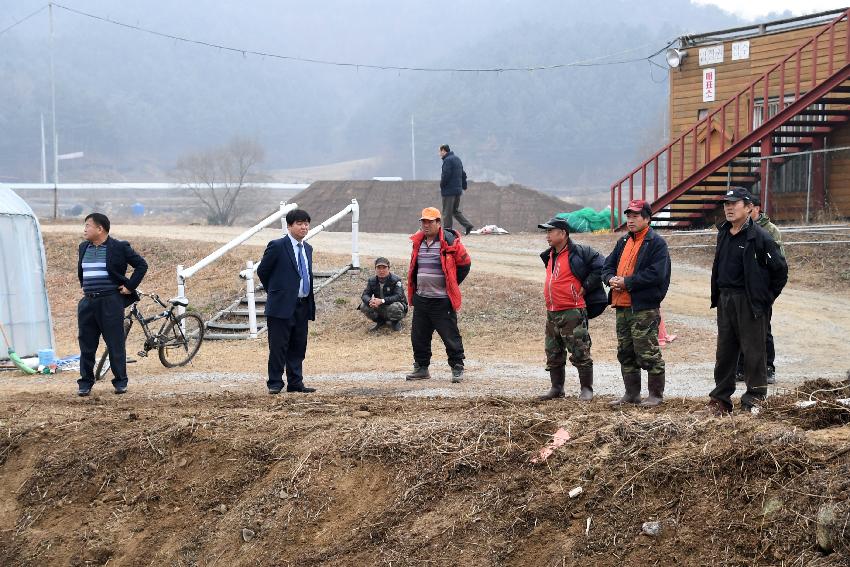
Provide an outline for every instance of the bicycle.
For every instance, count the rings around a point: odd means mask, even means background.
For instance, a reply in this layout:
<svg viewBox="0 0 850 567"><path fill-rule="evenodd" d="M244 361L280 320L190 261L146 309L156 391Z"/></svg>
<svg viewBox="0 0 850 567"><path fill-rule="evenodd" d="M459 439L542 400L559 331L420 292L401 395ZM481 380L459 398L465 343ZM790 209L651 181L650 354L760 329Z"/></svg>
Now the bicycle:
<svg viewBox="0 0 850 567"><path fill-rule="evenodd" d="M124 327L125 341L135 321L140 324L145 335L144 348L137 353L139 357L147 357L150 350L157 349L160 362L167 368L182 366L191 361L200 348L205 332L205 326L200 316L193 313L185 312L179 315L175 314L176 308L189 306L186 297L177 297L169 300L170 307L155 294L147 294L136 290L140 297L148 297L165 310L150 317L145 317L138 307L138 301L134 302L124 319ZM111 366L106 349L101 356L95 370L95 379L99 380L105 376ZM161 319L165 319L157 332L152 332L150 324Z"/></svg>

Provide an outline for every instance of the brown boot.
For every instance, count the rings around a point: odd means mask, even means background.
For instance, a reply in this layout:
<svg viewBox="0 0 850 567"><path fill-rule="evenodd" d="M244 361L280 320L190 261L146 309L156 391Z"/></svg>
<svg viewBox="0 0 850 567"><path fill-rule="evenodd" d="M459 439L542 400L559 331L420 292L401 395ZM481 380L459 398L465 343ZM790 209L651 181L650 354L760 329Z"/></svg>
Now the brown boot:
<svg viewBox="0 0 850 567"><path fill-rule="evenodd" d="M641 403L641 407L656 407L662 404L663 400L663 394L665 383L665 373L655 375L651 374L648 377L648 389L649 395L647 399Z"/></svg>
<svg viewBox="0 0 850 567"><path fill-rule="evenodd" d="M593 397L593 367L578 369L578 373L581 390L580 393L579 400L584 401L591 401Z"/></svg>
<svg viewBox="0 0 850 567"><path fill-rule="evenodd" d="M537 398L541 401L545 401L553 399L565 397L564 389L565 377L565 370L564 366L559 368L550 370L551 389L547 393Z"/></svg>
<svg viewBox="0 0 850 567"><path fill-rule="evenodd" d="M626 404L638 404L641 402L640 395L641 382L639 373L624 375L623 378L625 389L625 395L620 399L609 404L612 406L618 406Z"/></svg>

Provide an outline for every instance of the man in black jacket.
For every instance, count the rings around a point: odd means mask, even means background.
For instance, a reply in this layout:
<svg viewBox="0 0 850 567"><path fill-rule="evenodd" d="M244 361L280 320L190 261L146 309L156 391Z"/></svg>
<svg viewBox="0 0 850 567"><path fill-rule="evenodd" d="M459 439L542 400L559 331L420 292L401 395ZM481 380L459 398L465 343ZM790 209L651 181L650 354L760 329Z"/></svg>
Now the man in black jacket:
<svg viewBox="0 0 850 567"><path fill-rule="evenodd" d="M662 403L665 380L665 365L658 342L661 304L669 287L671 272L671 262L666 241L650 227L651 209L645 200L632 200L626 210L628 234L618 240L614 250L606 259L601 278L610 288L609 301L616 310L616 327L618 343L618 355L625 388L625 395L611 405L640 404L645 407L655 407ZM641 369L648 371L648 399L641 403Z"/></svg>
<svg viewBox="0 0 850 567"><path fill-rule="evenodd" d="M448 144L442 144L439 149L442 162L441 180L440 184L442 200L442 220L444 229L452 229L454 216L464 226L466 236L471 232L474 226L465 216L460 209L461 196L466 187L466 180L462 162L459 157L452 152Z"/></svg>
<svg viewBox="0 0 850 567"><path fill-rule="evenodd" d="M78 278L84 294L78 305L78 338L80 349L80 378L78 382L78 396L88 396L95 382L94 369L96 351L102 334L109 355L111 368L114 376L112 383L116 395L127 392L128 379L126 369L125 337L123 324L124 308L139 299L136 289L143 279L148 267L144 259L134 251L128 242L115 239L109 236L110 220L102 213L93 213L86 216L83 235L84 241L78 247ZM133 267L134 271L130 277L126 276L128 265Z"/></svg>
<svg viewBox="0 0 850 567"><path fill-rule="evenodd" d="M574 243L570 235L570 227L567 221L556 217L537 226L546 231L549 248L540 255L546 269L544 296L547 312L545 335L546 368L550 373L551 390L538 398L542 401L565 397L566 363L568 353L570 362L577 370L580 387L580 401L590 401L593 397L593 362L590 351L592 342L589 330L588 320L600 314L607 304L600 276L604 258L593 248Z"/></svg>
<svg viewBox="0 0 850 567"><path fill-rule="evenodd" d="M750 215L753 206L749 191L741 187L732 187L727 191L723 205L726 221L719 225L716 249L711 278L711 308L717 307L717 320L718 332L714 375L716 386L710 394L709 411L717 416L732 412L731 396L735 390L735 368L739 350L744 355L746 391L741 398L741 408L751 412L767 393L766 360L765 343L768 323L773 303L787 282L787 264L776 243L767 232L751 220Z"/></svg>
<svg viewBox="0 0 850 567"><path fill-rule="evenodd" d="M376 332L387 323L391 324L392 331L401 331L401 320L406 316L408 309L404 288L401 279L390 271L390 261L383 257L378 257L375 262L375 275L369 278L366 287L361 296L362 302L358 309L369 319L375 322L375 326L369 331Z"/></svg>
<svg viewBox="0 0 850 567"><path fill-rule="evenodd" d="M267 294L264 312L266 318L269 350L267 387L270 395L278 395L284 387L284 371L286 376L286 392L309 393L315 392L315 388L305 386L303 380L303 362L307 350L309 321L315 320L316 309L313 285L313 247L304 240L309 232L311 217L304 209L293 209L286 214L287 234L283 237L269 242L256 272Z"/></svg>

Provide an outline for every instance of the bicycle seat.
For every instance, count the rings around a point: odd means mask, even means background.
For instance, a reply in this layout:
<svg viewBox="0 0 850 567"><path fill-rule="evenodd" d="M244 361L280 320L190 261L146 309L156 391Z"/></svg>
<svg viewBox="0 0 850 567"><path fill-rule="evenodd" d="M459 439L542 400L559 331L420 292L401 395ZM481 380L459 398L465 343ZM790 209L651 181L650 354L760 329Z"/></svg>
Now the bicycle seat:
<svg viewBox="0 0 850 567"><path fill-rule="evenodd" d="M169 300L170 303L175 306L187 307L189 304L188 298L184 297L176 297Z"/></svg>

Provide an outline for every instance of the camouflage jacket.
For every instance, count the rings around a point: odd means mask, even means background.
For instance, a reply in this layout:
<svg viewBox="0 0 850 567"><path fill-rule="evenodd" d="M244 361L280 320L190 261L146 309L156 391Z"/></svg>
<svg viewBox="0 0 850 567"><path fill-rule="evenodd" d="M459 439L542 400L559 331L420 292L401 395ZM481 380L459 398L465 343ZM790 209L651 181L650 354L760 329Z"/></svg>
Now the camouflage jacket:
<svg viewBox="0 0 850 567"><path fill-rule="evenodd" d="M786 257L785 251L780 232L774 223L771 222L768 216L763 213L760 213L756 221L773 239L778 245L780 253L783 257Z"/></svg>

